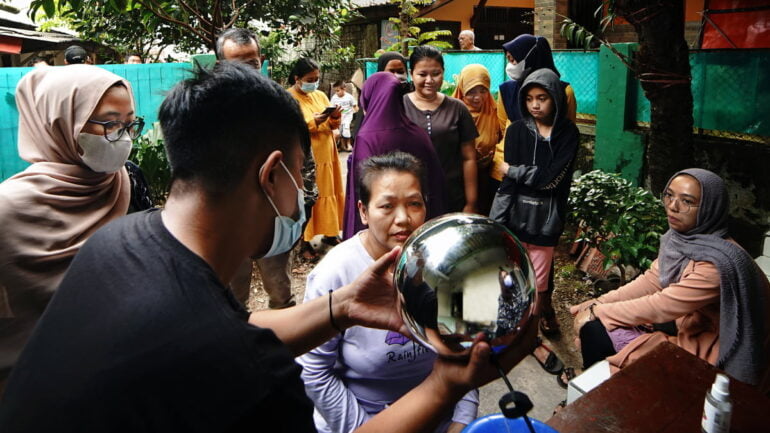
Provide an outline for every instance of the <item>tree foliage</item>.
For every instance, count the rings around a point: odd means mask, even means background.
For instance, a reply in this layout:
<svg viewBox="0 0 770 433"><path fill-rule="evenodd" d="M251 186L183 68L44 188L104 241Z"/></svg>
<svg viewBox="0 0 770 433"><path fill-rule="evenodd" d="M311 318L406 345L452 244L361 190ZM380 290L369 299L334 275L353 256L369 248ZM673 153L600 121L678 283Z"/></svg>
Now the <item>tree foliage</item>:
<svg viewBox="0 0 770 433"><path fill-rule="evenodd" d="M578 24L566 18L562 23L561 34L570 41L585 48L592 48L598 42L608 47L634 74L639 81L651 107L650 131L646 149L647 171L647 181L653 190L661 190L672 173L691 165L693 153L693 100L690 86L691 78L688 47L684 35L684 3L677 0L662 0L652 3L646 0L605 0L595 14L606 14L601 21L600 35L594 35ZM633 26L638 36L639 49L632 58L620 54L602 35L618 16Z"/></svg>
<svg viewBox="0 0 770 433"><path fill-rule="evenodd" d="M297 46L309 39L314 39L322 42L308 45L312 54L321 57L320 53L326 50L336 52L341 48L339 34L341 25L352 17L352 0L319 0L307 1L285 0L210 1L182 0L175 1L153 0L33 0L30 6L30 15L34 16L40 12L50 18L64 16L83 37L126 50L146 52L152 47L175 45L179 50L194 53L213 50L218 34L230 27L253 28L257 26L277 32L281 42Z"/></svg>
<svg viewBox="0 0 770 433"><path fill-rule="evenodd" d="M396 37L397 42L385 50L388 51L400 51L403 56L409 56L409 45L432 45L440 49L449 49L453 46L446 41L437 40L442 36L452 36L451 32L447 30L438 30L423 32L419 26L428 23L435 22L435 18L423 17L418 17L419 11L419 6L424 6L432 4L434 0L391 0L392 3L397 5L399 10L398 17L389 18L389 21L395 24L398 29L398 33Z"/></svg>

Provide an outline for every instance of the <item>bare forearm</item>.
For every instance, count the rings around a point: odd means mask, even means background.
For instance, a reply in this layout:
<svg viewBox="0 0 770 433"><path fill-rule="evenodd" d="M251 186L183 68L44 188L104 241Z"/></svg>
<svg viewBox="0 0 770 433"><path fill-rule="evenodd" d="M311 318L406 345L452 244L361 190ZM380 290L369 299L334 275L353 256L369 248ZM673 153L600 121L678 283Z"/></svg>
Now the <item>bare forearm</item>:
<svg viewBox="0 0 770 433"><path fill-rule="evenodd" d="M466 207L469 206L475 207L477 200L478 189L477 188L477 171L476 152L472 142L462 144L463 168L464 188L466 200Z"/></svg>
<svg viewBox="0 0 770 433"><path fill-rule="evenodd" d="M453 392L432 375L422 383L398 400L392 405L378 414L356 430L355 433L363 433L387 431L391 433L400 433L433 431L441 421L449 416L455 404L465 394L458 391Z"/></svg>
<svg viewBox="0 0 770 433"><path fill-rule="evenodd" d="M331 324L329 306L329 294L312 300L291 308L279 310L263 310L252 313L248 322L259 327L271 329L282 342L287 345L295 356L299 356L329 340L338 332ZM349 326L344 312L348 289L343 288L334 292L332 310L338 327Z"/></svg>

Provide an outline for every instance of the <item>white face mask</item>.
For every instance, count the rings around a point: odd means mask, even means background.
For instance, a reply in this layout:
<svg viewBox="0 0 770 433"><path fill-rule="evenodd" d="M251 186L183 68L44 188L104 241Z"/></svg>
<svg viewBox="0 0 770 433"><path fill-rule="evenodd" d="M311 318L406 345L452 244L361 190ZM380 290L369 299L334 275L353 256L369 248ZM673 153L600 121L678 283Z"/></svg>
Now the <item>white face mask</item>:
<svg viewBox="0 0 770 433"><path fill-rule="evenodd" d="M510 79L519 81L521 79L525 70L525 64L526 60L523 60L515 65L509 62L506 67L506 73Z"/></svg>
<svg viewBox="0 0 770 433"><path fill-rule="evenodd" d="M401 74L397 73L395 74L394 74L402 83L407 82L407 77L406 73Z"/></svg>
<svg viewBox="0 0 770 433"><path fill-rule="evenodd" d="M127 131L117 140L113 142L109 142L103 135L96 135L83 132L79 134L77 143L84 152L80 159L92 170L96 172L108 173L112 173L117 171L123 167L132 149L132 141Z"/></svg>

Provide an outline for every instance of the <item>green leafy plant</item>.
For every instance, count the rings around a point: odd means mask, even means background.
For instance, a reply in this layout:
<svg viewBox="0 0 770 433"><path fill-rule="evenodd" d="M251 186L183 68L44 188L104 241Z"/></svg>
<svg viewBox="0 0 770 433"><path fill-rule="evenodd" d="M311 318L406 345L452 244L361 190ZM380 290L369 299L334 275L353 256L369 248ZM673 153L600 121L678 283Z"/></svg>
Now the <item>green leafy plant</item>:
<svg viewBox="0 0 770 433"><path fill-rule="evenodd" d="M440 89L439 90L443 93L448 96L452 96L457 86L457 82L460 77L456 74L453 75L453 80L444 80Z"/></svg>
<svg viewBox="0 0 770 433"><path fill-rule="evenodd" d="M452 44L438 39L443 36L452 36L451 31L438 29L438 30L423 32L419 25L428 23L435 22L435 18L423 17L419 17L419 6L424 6L432 4L434 0L391 0L392 3L397 5L399 12L398 17L389 18L389 21L395 24L399 30L396 36L396 42L385 50L388 51L399 51L403 55L408 57L410 54L410 47L420 45L431 45L441 49L452 49Z"/></svg>
<svg viewBox="0 0 770 433"><path fill-rule="evenodd" d="M157 207L164 203L169 192L171 177L171 172L163 143L164 139L161 131L159 122L154 122L152 128L143 135L134 141L132 150L129 159L138 165L141 169L145 178L150 186L153 202Z"/></svg>
<svg viewBox="0 0 770 433"><path fill-rule="evenodd" d="M581 176L573 182L569 198L570 215L579 222L580 231L579 240L599 249L606 258L604 262L605 270L617 265L620 271L621 285L626 282L625 266L629 265L640 270L648 268L657 255L660 235L668 229L663 207L655 196L647 190L634 186L618 174L595 170Z"/></svg>

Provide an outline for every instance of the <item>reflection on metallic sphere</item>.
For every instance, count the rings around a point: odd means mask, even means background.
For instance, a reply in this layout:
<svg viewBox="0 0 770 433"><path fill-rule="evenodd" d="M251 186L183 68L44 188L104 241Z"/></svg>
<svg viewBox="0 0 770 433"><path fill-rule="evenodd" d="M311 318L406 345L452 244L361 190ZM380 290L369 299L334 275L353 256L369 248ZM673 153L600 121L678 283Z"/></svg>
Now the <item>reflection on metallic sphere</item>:
<svg viewBox="0 0 770 433"><path fill-rule="evenodd" d="M423 344L443 356L467 356L473 340L481 336L498 352L505 350L531 317L535 306L536 284L534 270L525 250L508 229L488 218L477 215L454 213L429 221L412 234L406 242L396 263L394 281L400 292L403 319L413 336Z"/></svg>

